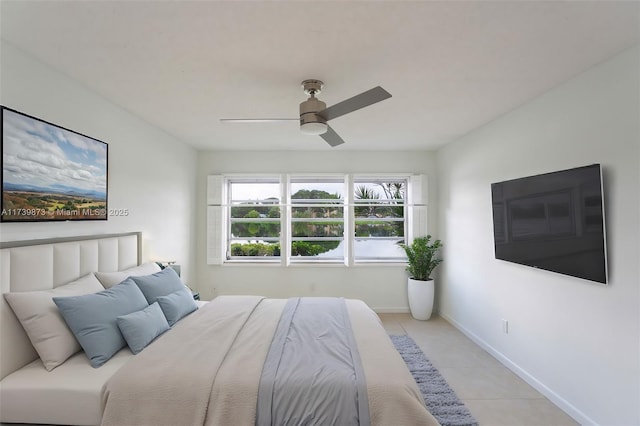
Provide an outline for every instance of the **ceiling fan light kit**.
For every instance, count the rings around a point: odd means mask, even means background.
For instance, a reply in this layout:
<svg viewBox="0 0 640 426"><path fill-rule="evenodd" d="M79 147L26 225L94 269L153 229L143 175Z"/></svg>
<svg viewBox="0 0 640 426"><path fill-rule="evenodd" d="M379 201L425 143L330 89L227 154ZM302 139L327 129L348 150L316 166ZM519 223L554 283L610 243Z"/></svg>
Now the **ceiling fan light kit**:
<svg viewBox="0 0 640 426"><path fill-rule="evenodd" d="M324 84L322 81L314 79L308 79L301 82L304 92L310 97L305 101L300 104L299 109L300 113L299 118L301 132L308 135L320 135L329 145L333 147L344 143L344 141L326 122L330 120L389 98L392 95L379 86L374 88L327 108L325 103L315 97L321 92ZM221 121L232 122L258 122L292 120L290 119L221 119Z"/></svg>
<svg viewBox="0 0 640 426"><path fill-rule="evenodd" d="M329 126L325 123L319 122L309 122L305 123L301 122L300 130L303 134L310 135L321 135L327 132Z"/></svg>

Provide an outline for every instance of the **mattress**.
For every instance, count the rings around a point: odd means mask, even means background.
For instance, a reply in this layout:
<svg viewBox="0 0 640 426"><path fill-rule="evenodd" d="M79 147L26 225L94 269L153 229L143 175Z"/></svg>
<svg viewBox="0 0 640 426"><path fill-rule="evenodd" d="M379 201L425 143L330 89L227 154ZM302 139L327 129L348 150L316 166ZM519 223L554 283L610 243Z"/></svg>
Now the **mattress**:
<svg viewBox="0 0 640 426"><path fill-rule="evenodd" d="M95 425L100 424L103 408L103 394L106 383L121 366L134 356L126 347L100 368L92 368L84 352L76 353L64 363L50 372L46 371L40 359L34 361L0 381L0 407L4 421L24 423L80 424Z"/></svg>

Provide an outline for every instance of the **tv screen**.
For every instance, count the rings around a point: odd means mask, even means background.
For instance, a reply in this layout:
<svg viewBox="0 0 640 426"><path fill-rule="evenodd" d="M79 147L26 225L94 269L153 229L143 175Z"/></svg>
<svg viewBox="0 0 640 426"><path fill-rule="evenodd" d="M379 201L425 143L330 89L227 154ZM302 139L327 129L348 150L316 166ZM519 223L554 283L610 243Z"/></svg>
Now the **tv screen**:
<svg viewBox="0 0 640 426"><path fill-rule="evenodd" d="M495 258L601 283L607 283L607 272L604 209L601 172L600 164L586 166L491 184L492 194Z"/></svg>
<svg viewBox="0 0 640 426"><path fill-rule="evenodd" d="M83 220L107 220L107 172L108 148L106 143L2 106L2 197L0 218L2 222L74 221Z"/></svg>

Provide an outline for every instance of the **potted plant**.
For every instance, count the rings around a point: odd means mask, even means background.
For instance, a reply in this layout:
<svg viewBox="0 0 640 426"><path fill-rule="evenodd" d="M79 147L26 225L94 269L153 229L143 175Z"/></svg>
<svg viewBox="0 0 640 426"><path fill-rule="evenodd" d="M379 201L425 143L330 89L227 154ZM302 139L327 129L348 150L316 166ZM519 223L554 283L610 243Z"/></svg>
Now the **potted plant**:
<svg viewBox="0 0 640 426"><path fill-rule="evenodd" d="M431 272L443 261L438 255L442 244L440 240L431 241L431 235L426 235L428 236L415 238L410 245L400 244L405 251L408 260L408 264L406 269L409 273L408 284L408 297L411 314L415 319L422 320L426 320L430 318L433 309L434 295L434 281L431 277Z"/></svg>

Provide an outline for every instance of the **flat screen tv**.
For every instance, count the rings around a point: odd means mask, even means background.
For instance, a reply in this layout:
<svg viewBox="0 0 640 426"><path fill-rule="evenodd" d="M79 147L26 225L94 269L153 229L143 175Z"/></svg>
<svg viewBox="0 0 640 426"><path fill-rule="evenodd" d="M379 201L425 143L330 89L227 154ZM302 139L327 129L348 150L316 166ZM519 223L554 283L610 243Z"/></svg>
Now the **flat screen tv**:
<svg viewBox="0 0 640 426"><path fill-rule="evenodd" d="M2 121L1 145L2 149L2 196L0 221L7 222L73 221L86 220L107 220L107 177L108 147L106 143L9 108L1 107Z"/></svg>
<svg viewBox="0 0 640 426"><path fill-rule="evenodd" d="M607 283L607 266L604 209L601 168L599 164L586 166L495 183L491 187L492 196L495 258L605 284Z"/></svg>

